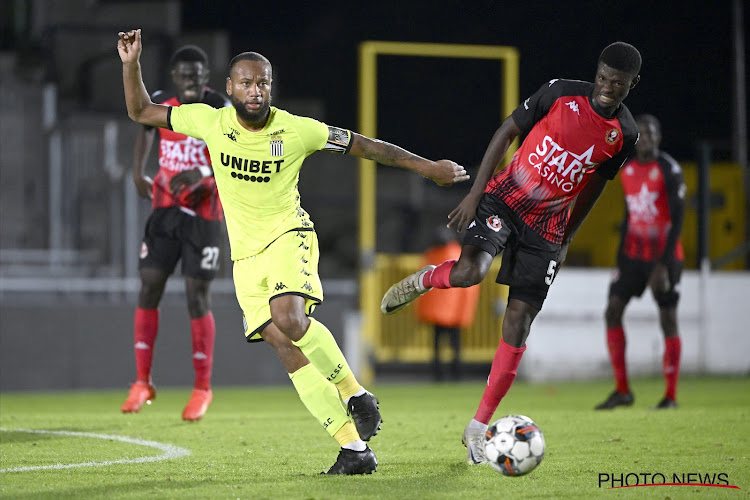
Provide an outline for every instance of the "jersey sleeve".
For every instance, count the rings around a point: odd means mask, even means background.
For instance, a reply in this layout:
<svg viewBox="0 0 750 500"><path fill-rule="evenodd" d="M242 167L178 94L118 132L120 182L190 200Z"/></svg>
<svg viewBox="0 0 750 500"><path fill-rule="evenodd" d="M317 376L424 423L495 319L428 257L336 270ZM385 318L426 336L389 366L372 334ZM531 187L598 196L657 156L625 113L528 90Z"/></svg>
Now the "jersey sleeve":
<svg viewBox="0 0 750 500"><path fill-rule="evenodd" d="M516 124L523 133L528 133L538 121L540 121L549 111L559 95L557 88L553 88L559 80L555 79L542 85L537 91L514 110L511 116Z"/></svg>
<svg viewBox="0 0 750 500"><path fill-rule="evenodd" d="M659 157L658 162L661 168L664 179L669 208L671 225L667 235L664 251L660 259L662 262L667 263L673 258L676 245L681 233L684 218L686 187L682 170L679 164L670 156L662 152Z"/></svg>
<svg viewBox="0 0 750 500"><path fill-rule="evenodd" d="M299 130L302 141L308 154L317 151L325 151L341 153L348 153L351 146L352 138L352 133L347 129L327 125L311 118L302 117L298 117L300 124Z"/></svg>
<svg viewBox="0 0 750 500"><path fill-rule="evenodd" d="M168 111L168 120L169 128L175 132L181 133L199 139L204 139L203 134L217 118L218 110L206 104L199 103L187 104L177 107L170 107Z"/></svg>

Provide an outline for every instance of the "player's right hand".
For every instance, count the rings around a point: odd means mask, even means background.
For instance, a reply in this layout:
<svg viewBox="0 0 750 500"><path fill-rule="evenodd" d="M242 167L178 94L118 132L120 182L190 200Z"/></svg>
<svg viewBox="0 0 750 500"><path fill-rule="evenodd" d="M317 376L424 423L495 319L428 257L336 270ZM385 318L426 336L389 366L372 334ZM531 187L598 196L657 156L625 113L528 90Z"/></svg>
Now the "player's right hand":
<svg viewBox="0 0 750 500"><path fill-rule="evenodd" d="M470 192L453 211L447 216L450 220L447 225L448 228L455 228L458 232L462 232L475 218L477 208L482 195L481 191L478 196Z"/></svg>
<svg viewBox="0 0 750 500"><path fill-rule="evenodd" d="M141 38L141 29L137 29L126 32L119 32L118 34L119 38L117 46L118 52L123 63L133 63L138 61L142 49Z"/></svg>
<svg viewBox="0 0 750 500"><path fill-rule="evenodd" d="M146 176L134 176L134 182L139 195L144 198L153 199L153 194L152 189L153 181L150 177Z"/></svg>

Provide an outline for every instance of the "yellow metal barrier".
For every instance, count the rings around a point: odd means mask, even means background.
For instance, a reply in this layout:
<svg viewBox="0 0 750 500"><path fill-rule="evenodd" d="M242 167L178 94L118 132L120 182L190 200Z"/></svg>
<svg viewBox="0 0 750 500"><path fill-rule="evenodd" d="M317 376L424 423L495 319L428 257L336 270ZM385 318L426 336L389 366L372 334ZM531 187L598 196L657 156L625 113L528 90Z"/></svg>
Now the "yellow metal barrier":
<svg viewBox="0 0 750 500"><path fill-rule="evenodd" d="M372 355L376 363L397 362L413 363L428 362L433 359L433 332L431 326L418 321L412 306L392 315L386 316L382 315L379 309L380 299L365 305L370 309L365 317L372 318L371 329L373 333L372 346L373 350ZM507 301L507 286L495 284L495 280L501 261L496 258L481 287L479 303L474 323L471 327L463 330L461 336L461 362L491 362L500 338L504 307ZM391 255L387 254L377 254L375 261L374 282L380 298L392 284L421 267L421 256L417 254Z"/></svg>

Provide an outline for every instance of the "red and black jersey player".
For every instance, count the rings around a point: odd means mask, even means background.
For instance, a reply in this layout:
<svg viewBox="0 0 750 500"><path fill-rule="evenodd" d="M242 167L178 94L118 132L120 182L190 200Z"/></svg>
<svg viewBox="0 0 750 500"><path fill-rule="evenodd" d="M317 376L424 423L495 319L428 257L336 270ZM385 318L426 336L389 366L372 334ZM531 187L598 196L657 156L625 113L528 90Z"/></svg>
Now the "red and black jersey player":
<svg viewBox="0 0 750 500"><path fill-rule="evenodd" d="M496 281L509 285L509 299L502 327L502 337L492 363L487 385L475 416L465 429L463 438L469 463L485 462L482 440L490 419L515 378L532 322L540 310L553 280L566 255L569 244L606 185L607 180L613 179L637 143L638 131L631 114L622 102L640 79L641 56L636 47L616 41L600 53L594 82L555 79L543 84L537 92L523 102L499 127L486 150L470 192L450 214L448 226L467 230L459 259L422 269L392 286L386 293L380 308L386 314L395 312L432 288L467 287L480 283L489 270L494 257L503 251L502 267ZM493 176L512 141L521 134L527 134L510 163Z"/></svg>
<svg viewBox="0 0 750 500"><path fill-rule="evenodd" d="M158 331L159 315L158 307L168 278L180 260L182 273L185 277L188 312L191 319L192 354L195 375L194 389L182 415L183 419L193 421L201 419L212 400L211 379L215 333L215 323L210 307L209 286L217 274L222 238L223 210L219 199L206 142L162 128L142 127L135 141L133 178L139 194L152 200L152 211L147 222L140 252L139 269L141 283L134 323L136 379L121 410L126 413L138 412L144 403L156 397L151 375L154 345ZM175 89L172 93L157 91L152 96L153 102L169 106L201 102L216 108L229 106L228 98L207 87L209 76L208 56L198 46L188 45L178 49L170 59L171 78ZM159 134L158 171L153 181L143 173L157 130Z"/></svg>
<svg viewBox="0 0 750 500"><path fill-rule="evenodd" d="M605 316L607 331L607 343L617 389L595 409L607 409L632 405L634 398L629 386L625 360L625 337L622 321L624 309L632 297L641 295L647 286L651 288L653 296L658 306L660 322L665 341L662 366L666 387L663 399L656 405L656 409L675 408L681 349L681 340L678 334L677 315L676 311L679 298L679 285L684 259L680 237L684 216L686 191L681 167L672 157L660 150L661 132L659 121L653 115L642 115L636 119L640 132L640 139L636 147L636 157L625 164L620 175L626 202L626 210L617 262L617 270L611 283Z"/></svg>

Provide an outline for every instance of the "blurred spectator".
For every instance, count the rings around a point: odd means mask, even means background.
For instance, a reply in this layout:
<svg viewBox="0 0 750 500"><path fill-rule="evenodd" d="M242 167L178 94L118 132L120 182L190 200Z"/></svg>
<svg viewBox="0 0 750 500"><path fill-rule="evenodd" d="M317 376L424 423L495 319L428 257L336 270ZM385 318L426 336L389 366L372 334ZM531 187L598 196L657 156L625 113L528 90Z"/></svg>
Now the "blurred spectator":
<svg viewBox="0 0 750 500"><path fill-rule="evenodd" d="M479 298L480 284L467 288L436 289L432 293L421 296L416 303L416 316L422 322L430 324L434 327L434 349L433 372L436 381L443 380L443 371L440 356L441 338L447 338L453 351L453 358L450 368L451 377L455 380L459 380L461 375L460 350L460 333L462 328L467 328L472 325ZM454 237L455 233L446 227L441 226L435 231L435 244L423 253L423 265L438 264L450 259L458 259L461 253L461 246Z"/></svg>

